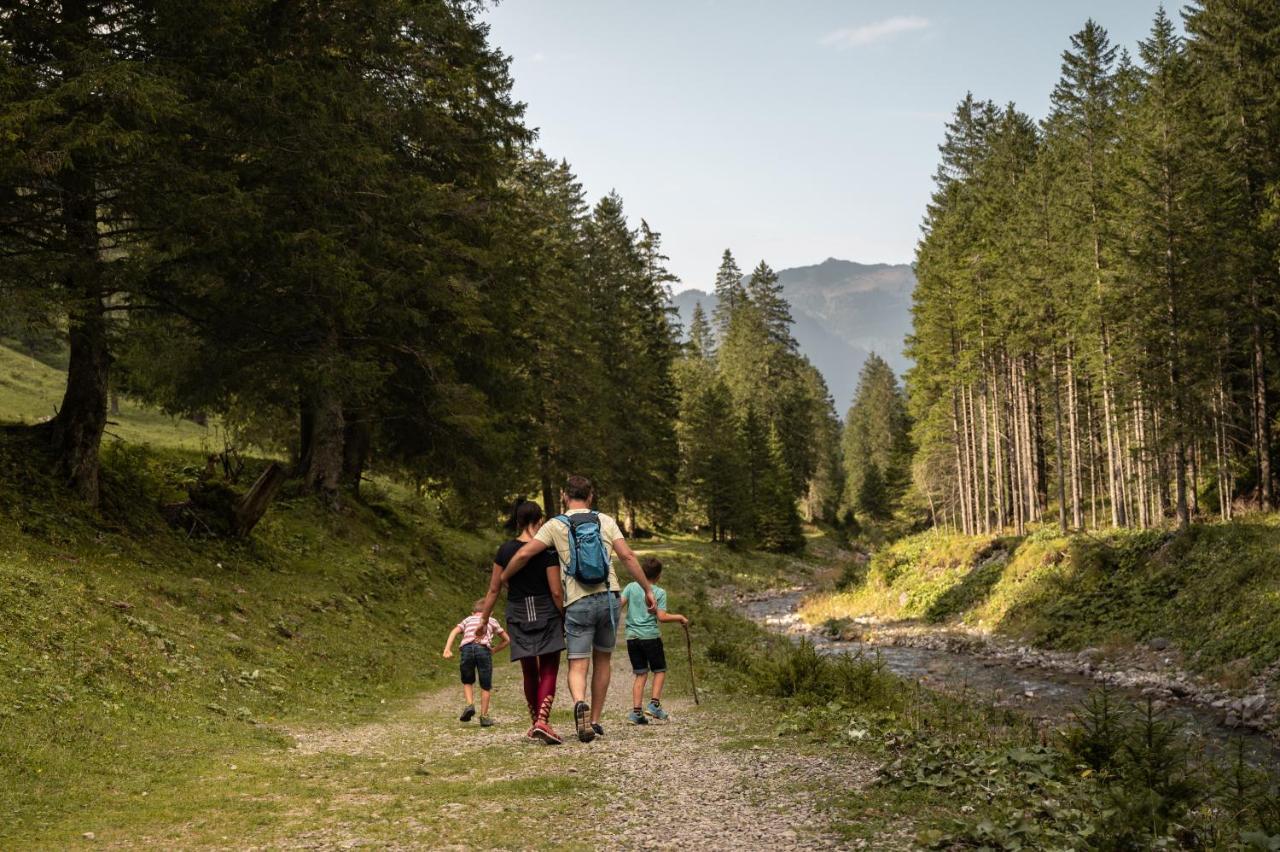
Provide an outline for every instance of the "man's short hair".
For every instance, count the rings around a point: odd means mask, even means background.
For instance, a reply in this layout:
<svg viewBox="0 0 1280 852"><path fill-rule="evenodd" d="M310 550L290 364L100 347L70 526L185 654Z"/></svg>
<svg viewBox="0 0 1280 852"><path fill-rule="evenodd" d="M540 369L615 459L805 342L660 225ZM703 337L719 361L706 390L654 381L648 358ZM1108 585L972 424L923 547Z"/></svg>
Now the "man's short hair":
<svg viewBox="0 0 1280 852"><path fill-rule="evenodd" d="M641 562L641 567L646 578L652 582L657 580L661 575L663 566L661 561L654 557L648 557Z"/></svg>
<svg viewBox="0 0 1280 852"><path fill-rule="evenodd" d="M577 475L572 475L567 478L564 490L565 495L570 499L584 501L589 501L593 494L593 487L591 481L585 477Z"/></svg>

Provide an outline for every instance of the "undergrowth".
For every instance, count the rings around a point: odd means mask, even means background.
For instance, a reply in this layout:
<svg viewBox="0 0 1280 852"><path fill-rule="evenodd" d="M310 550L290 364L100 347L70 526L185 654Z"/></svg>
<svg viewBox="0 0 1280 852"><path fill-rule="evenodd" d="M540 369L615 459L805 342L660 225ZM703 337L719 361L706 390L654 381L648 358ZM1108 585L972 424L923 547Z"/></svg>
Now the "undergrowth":
<svg viewBox="0 0 1280 852"><path fill-rule="evenodd" d="M1273 772L1251 765L1240 742L1227 756L1210 757L1183 728L1152 703L1136 707L1119 704L1111 693L1099 691L1076 711L1074 722L1058 733L1042 729L1021 714L966 697L937 694L889 675L875 657L824 656L807 642L772 649L771 655L753 660L758 693L780 700L786 709L778 734L806 738L879 760L881 766L875 786L841 799L849 835L871 837L885 815L913 814L921 827L916 841L925 848L1011 850L1034 849L1280 849L1280 782Z"/></svg>

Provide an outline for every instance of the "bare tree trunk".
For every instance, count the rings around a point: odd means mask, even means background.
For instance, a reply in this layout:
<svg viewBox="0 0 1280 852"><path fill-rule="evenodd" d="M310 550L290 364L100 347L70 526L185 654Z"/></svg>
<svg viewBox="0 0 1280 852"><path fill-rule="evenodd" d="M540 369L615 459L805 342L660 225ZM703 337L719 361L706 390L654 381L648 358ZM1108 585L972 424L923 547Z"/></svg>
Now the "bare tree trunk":
<svg viewBox="0 0 1280 852"><path fill-rule="evenodd" d="M358 496L371 449L372 437L372 425L366 412L356 412L352 418L347 418L344 425L343 458L340 484Z"/></svg>
<svg viewBox="0 0 1280 852"><path fill-rule="evenodd" d="M1253 280L1249 295L1252 318L1251 327L1251 366L1253 415L1255 427L1254 432L1254 450L1259 480L1258 500L1261 509L1269 509L1275 506L1272 489L1271 442L1271 427L1267 401L1267 381L1261 308L1258 292L1258 282Z"/></svg>
<svg viewBox="0 0 1280 852"><path fill-rule="evenodd" d="M1067 342L1066 367L1068 391L1068 427L1070 434L1070 449L1072 508L1072 525L1074 529L1083 529L1084 525L1082 506L1082 491L1080 474L1078 408L1077 389L1073 366L1074 360L1073 343Z"/></svg>
<svg viewBox="0 0 1280 852"><path fill-rule="evenodd" d="M971 531L969 523L969 512L967 498L967 468L965 462L966 451L963 446L966 442L962 440L959 421L959 407L958 392L953 386L952 393L952 430L956 459L957 482L963 533L968 535Z"/></svg>
<svg viewBox="0 0 1280 852"><path fill-rule="evenodd" d="M302 474L306 488L330 500L336 500L341 483L344 457L345 422L341 400L329 389L312 389L310 436L302 442L309 448Z"/></svg>
<svg viewBox="0 0 1280 852"><path fill-rule="evenodd" d="M1093 529L1098 529L1098 499L1097 466L1098 446L1097 431L1095 422L1091 383L1087 383L1086 388L1086 423L1088 442L1088 450L1090 501L1091 525Z"/></svg>
<svg viewBox="0 0 1280 852"><path fill-rule="evenodd" d="M70 354L65 391L60 407L48 428L57 457L57 471L87 504L97 505L99 497L99 450L107 419L110 365L107 324L104 308L99 251L96 203L92 176L78 166L73 166L58 178L62 192L64 229L75 258L65 283L70 299L67 313ZM84 5L66 3L67 17L72 16L71 8Z"/></svg>
<svg viewBox="0 0 1280 852"><path fill-rule="evenodd" d="M1063 437L1058 358L1058 351L1056 345L1052 351L1051 373L1053 385L1053 396L1055 427L1055 453L1056 459L1058 514L1060 531L1065 534L1068 530L1066 510L1066 472L1064 468L1063 453Z"/></svg>
<svg viewBox="0 0 1280 852"><path fill-rule="evenodd" d="M982 494L983 516L982 529L985 534L991 531L991 505L990 466L989 461L990 457L988 407L988 391L984 380L984 385L980 398L981 444L980 449L982 460Z"/></svg>

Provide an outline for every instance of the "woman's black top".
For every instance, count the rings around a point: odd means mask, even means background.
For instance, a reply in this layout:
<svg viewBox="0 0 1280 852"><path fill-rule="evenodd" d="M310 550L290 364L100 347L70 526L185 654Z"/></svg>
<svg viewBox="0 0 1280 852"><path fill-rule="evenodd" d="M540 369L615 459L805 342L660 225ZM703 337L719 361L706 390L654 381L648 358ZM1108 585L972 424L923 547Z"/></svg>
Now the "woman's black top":
<svg viewBox="0 0 1280 852"><path fill-rule="evenodd" d="M508 600L517 600L529 597L549 596L551 594L547 574L547 567L560 566L555 549L548 549L529 560L524 567L508 580ZM510 540L500 546L494 559L495 563L505 569L513 556L526 543L519 540Z"/></svg>

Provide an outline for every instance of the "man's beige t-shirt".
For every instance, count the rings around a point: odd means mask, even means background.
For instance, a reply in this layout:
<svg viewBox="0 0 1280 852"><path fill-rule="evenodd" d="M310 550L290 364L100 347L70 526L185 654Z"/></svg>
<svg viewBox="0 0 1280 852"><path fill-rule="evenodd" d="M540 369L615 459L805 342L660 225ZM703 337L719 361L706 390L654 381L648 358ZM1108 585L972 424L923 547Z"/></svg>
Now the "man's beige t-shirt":
<svg viewBox="0 0 1280 852"><path fill-rule="evenodd" d="M539 541L556 549L561 565L561 573L564 585L564 603L566 607L583 597L606 591L620 592L621 588L614 569L613 542L623 538L620 528L613 517L599 512L599 522L602 536L609 545L611 553L608 584L585 585L568 576L565 572L570 560L570 549L568 527L564 522L552 518L542 525L535 537ZM591 511L590 509L573 509L566 511L566 516Z"/></svg>

